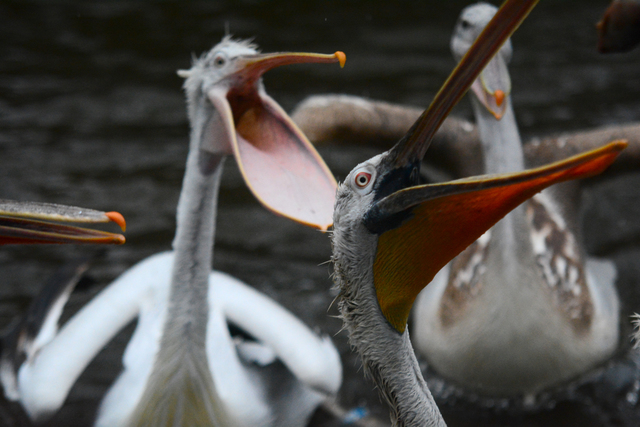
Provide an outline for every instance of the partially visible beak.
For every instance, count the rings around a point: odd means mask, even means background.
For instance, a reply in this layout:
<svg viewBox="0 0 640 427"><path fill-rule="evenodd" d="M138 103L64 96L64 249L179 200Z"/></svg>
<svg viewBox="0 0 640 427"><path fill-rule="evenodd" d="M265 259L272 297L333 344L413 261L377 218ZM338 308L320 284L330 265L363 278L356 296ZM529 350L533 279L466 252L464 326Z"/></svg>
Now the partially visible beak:
<svg viewBox="0 0 640 427"><path fill-rule="evenodd" d="M331 172L313 146L280 106L255 83L265 72L278 66L297 63L339 63L343 67L346 57L341 51L331 55L304 53L280 53L255 55L237 60L245 66L233 76L232 85L228 91L213 89L207 95L221 115L234 155L247 185L259 201L266 207L276 213L310 226L325 230L332 225L333 208L337 184Z"/></svg>
<svg viewBox="0 0 640 427"><path fill-rule="evenodd" d="M597 48L600 53L610 53L625 52L634 48L640 41L640 5L637 1L631 0L614 0L607 9L603 15L601 21L596 24L598 36Z"/></svg>
<svg viewBox="0 0 640 427"><path fill-rule="evenodd" d="M474 81L504 43L513 33L537 3L539 0L521 0L519 1L508 1L503 4L464 56L435 97L431 104L420 117L407 134L392 150L390 154L394 157L394 163L397 168L402 168L421 162L436 132L451 110L468 90Z"/></svg>
<svg viewBox="0 0 640 427"><path fill-rule="evenodd" d="M125 243L124 235L60 224L60 222L83 223L99 223L114 222L120 226L124 233L127 226L122 215L117 212L104 212L88 209L52 204L0 200L0 245L9 244L62 244L66 243L83 244L121 244Z"/></svg>
<svg viewBox="0 0 640 427"><path fill-rule="evenodd" d="M478 78L472 84L471 89L480 102L497 120L501 119L505 112L507 107L507 100L510 94L511 88L511 83L506 62L499 52L487 65L483 70Z"/></svg>

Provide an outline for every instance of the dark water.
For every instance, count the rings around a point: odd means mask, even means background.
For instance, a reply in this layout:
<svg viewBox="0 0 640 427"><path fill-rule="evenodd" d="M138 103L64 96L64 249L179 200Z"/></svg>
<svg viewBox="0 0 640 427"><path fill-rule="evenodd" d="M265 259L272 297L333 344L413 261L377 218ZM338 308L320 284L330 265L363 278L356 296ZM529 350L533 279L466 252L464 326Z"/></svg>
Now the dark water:
<svg viewBox="0 0 640 427"><path fill-rule="evenodd" d="M189 67L192 55L206 51L224 35L225 24L236 37L253 37L264 51L346 51L347 67L316 65L288 67L271 72L264 78L267 91L288 111L310 93L347 93L396 102L426 105L454 65L448 47L451 30L466 0L428 2L320 1L291 2L258 0L202 2L0 2L0 197L61 203L122 212L128 221L127 245L110 249L90 272L98 284L75 293L68 307L75 311L111 280L141 258L169 248L174 232L174 216L187 152L188 128L180 79L174 71ZM608 2L604 0L542 2L513 38L515 52L511 67L514 103L524 139L558 132L637 120L640 115L640 51L605 58L595 53L595 23ZM284 304L306 322L333 336L341 323L327 314L333 296L329 274L330 245L326 236L267 213L248 193L232 161L228 161L222 185L214 266L241 279ZM632 285L640 279L639 173L630 173L590 185L583 210L589 251L615 259L624 283ZM21 311L56 267L89 249L68 247L10 247L1 249L0 323L5 324ZM97 402L117 374L127 335L120 335L96 359L70 394L67 405L50 425L89 425ZM345 380L339 399L344 406L364 405L385 420L387 415L370 383L363 380L355 357L350 353L344 333L334 338L344 358ZM355 164L377 152L341 144L320 149L336 176L343 177ZM501 422L495 425L571 425L564 418L549 415ZM612 421L591 416L588 410L571 419L580 425L617 425ZM467 101L455 113L470 116Z"/></svg>

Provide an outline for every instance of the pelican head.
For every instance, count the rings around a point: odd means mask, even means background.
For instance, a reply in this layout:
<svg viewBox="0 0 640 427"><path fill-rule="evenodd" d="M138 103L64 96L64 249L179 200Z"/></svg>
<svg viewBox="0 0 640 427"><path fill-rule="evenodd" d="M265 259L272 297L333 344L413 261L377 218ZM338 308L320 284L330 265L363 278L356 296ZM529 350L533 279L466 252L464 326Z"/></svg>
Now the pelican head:
<svg viewBox="0 0 640 427"><path fill-rule="evenodd" d="M89 209L54 204L16 201L0 199L0 245L9 244L61 244L65 243L86 244L122 244L126 241L123 235L60 224L61 223L101 223L112 222L117 223L125 232L126 224L123 216L117 212L105 212Z"/></svg>
<svg viewBox="0 0 640 427"><path fill-rule="evenodd" d="M481 104L485 106L492 115L498 120L504 115L511 90L511 82L507 67L512 57L512 48L511 41L507 40L473 83L471 89ZM460 61L497 11L496 7L487 3L478 3L466 7L461 14L455 27L450 47L455 59Z"/></svg>
<svg viewBox="0 0 640 427"><path fill-rule="evenodd" d="M289 117L275 101L266 94L261 78L266 71L282 65L298 63L344 63L345 57L341 51L330 55L303 53L283 53L259 54L255 45L247 41L237 41L228 36L200 58L195 60L191 69L178 71L179 75L186 78L185 88L192 131L192 150L199 150L217 155L233 155L248 186L261 203L274 212L302 223L324 229L330 226L336 183L328 168L310 143Z"/></svg>

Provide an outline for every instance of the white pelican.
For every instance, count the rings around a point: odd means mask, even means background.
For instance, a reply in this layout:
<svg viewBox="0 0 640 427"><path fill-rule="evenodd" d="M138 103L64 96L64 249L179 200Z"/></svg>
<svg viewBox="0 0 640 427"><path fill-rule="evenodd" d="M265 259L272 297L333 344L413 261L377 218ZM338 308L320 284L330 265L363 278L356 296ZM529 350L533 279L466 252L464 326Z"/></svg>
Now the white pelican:
<svg viewBox="0 0 640 427"><path fill-rule="evenodd" d="M537 2L516 0L506 2L451 75L430 106L404 137L392 149L356 166L339 187L334 212L333 253L334 279L339 289L338 304L351 343L362 358L365 372L373 379L391 409L392 425L397 426L445 426L444 421L423 378L410 342L406 325L410 310L417 295L443 266L517 205L553 183L599 173L611 163L626 144L615 142L593 151L544 167L523 172L471 178L436 185L418 185L419 167L433 135L453 106L463 95L490 59Z"/></svg>
<svg viewBox="0 0 640 427"><path fill-rule="evenodd" d="M0 245L9 244L51 244L74 243L123 244L125 240L124 235L59 224L63 222L70 223L94 223L116 222L124 232L126 225L123 216L117 212L105 212L76 207L55 204L31 202L21 202L4 199L0 199Z"/></svg>
<svg viewBox="0 0 640 427"><path fill-rule="evenodd" d="M434 371L460 388L481 396L506 397L525 396L532 397L542 390L568 382L608 360L617 349L619 334L619 302L615 284L615 268L612 262L587 259L576 219L572 219L574 202L573 187L567 188L547 189L515 209L443 269L420 295L415 303L413 337L417 352L424 356ZM511 85L507 68L512 50L509 40L473 83L470 93L484 155L485 173L494 174L524 170L523 150L510 98ZM479 3L463 9L450 44L456 59L460 60L498 9L486 3Z"/></svg>
<svg viewBox="0 0 640 427"><path fill-rule="evenodd" d="M137 326L123 357L124 370L102 401L95 425L101 426L303 426L316 406L328 395L336 393L343 377L338 352L327 337L320 337L284 308L236 279L219 272L211 272L217 198L223 159L233 153L248 185L261 202L279 214L325 229L330 225L336 182L321 158L276 102L266 94L260 76L269 69L285 64L309 62L344 62L344 54L258 54L255 45L226 38L194 63L190 70L178 72L186 78L185 85L191 130L190 148L177 213L177 229L172 252L157 254L138 263L112 283L36 350L17 371L17 387L5 387L5 395L20 402L32 419L39 420L59 409L72 385L93 357L116 333L137 316ZM243 330L256 341L236 343L229 331L229 323Z"/></svg>

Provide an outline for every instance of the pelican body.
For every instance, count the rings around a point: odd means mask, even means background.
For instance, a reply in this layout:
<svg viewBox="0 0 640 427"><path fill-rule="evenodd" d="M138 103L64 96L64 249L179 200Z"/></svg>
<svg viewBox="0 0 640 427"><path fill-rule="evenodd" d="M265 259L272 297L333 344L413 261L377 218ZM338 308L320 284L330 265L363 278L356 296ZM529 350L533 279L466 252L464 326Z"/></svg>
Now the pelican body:
<svg viewBox="0 0 640 427"><path fill-rule="evenodd" d="M572 187L545 190L511 212L436 275L431 285L426 288L417 300L414 311L414 342L417 350L437 373L455 385L475 394L497 397L534 396L541 391L568 382L608 360L615 351L619 340L619 302L615 284L615 268L611 262L587 260L575 220L571 218ZM475 81L470 92L484 154L485 172L491 174L512 172L524 169L524 156L510 97L511 85L506 65L511 57L511 45L508 41ZM456 59L460 59L498 9L483 2L465 8L457 24L451 44Z"/></svg>
<svg viewBox="0 0 640 427"><path fill-rule="evenodd" d="M435 132L484 67L537 2L508 0L500 9L460 62L428 108L408 132L392 149L358 165L338 188L334 213L334 231L332 241L335 283L339 290L338 306L352 346L361 356L365 374L373 379L390 408L392 426L444 426L445 422L436 405L421 372L411 345L407 324L409 313L417 295L447 263L510 211L529 198L551 184L599 173L609 165L627 144L615 142L598 149L544 167L523 172L475 177L434 185L419 185L419 167Z"/></svg>
<svg viewBox="0 0 640 427"><path fill-rule="evenodd" d="M304 426L316 406L328 395L336 393L341 383L341 364L337 351L328 338L319 336L284 308L245 284L223 273L211 272L218 193L224 158L233 154L248 185L261 202L276 213L324 230L330 225L336 182L321 158L276 102L266 94L260 76L275 66L306 62L344 62L344 54L327 55L296 53L259 54L253 44L226 38L194 63L190 70L183 70L191 131L189 152L177 213L177 227L172 252L157 254L136 264L87 304L55 334L50 334L18 370L15 388L5 383L5 395L20 402L34 421L46 418L62 405L72 385L90 361L115 334L137 317L137 327L123 355L123 370L102 401L96 421L96 426ZM230 322L256 341L242 341L230 336Z"/></svg>

